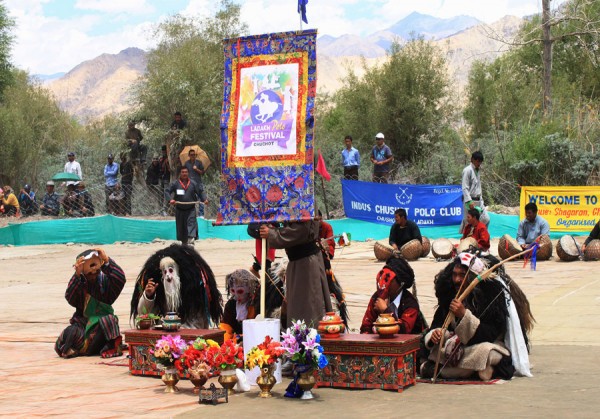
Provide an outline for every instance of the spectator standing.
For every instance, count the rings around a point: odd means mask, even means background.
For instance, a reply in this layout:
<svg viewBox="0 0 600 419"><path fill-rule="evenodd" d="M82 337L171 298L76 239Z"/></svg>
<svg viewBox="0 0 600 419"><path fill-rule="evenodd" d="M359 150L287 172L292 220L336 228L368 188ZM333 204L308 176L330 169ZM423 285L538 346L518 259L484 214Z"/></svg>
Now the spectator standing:
<svg viewBox="0 0 600 419"><path fill-rule="evenodd" d="M82 171L80 164L75 159L75 153L70 151L67 155L68 160L65 164L64 169L63 171L67 173L72 173L78 175L80 180L84 179L83 178ZM71 181L67 182L67 186L68 185L74 184L74 181Z"/></svg>
<svg viewBox="0 0 600 419"><path fill-rule="evenodd" d="M344 179L351 180L358 180L359 176L360 159L360 155L358 150L353 147L352 143L353 139L350 135L347 135L344 140L346 148L341 152L342 156L342 163L344 170Z"/></svg>
<svg viewBox="0 0 600 419"><path fill-rule="evenodd" d="M48 181L46 184L46 192L42 200L42 204L40 205L41 215L50 216L58 216L60 209L60 199L59 195L54 192L55 185L53 181Z"/></svg>
<svg viewBox="0 0 600 419"><path fill-rule="evenodd" d="M36 199L35 191L31 191L31 187L29 184L25 184L18 197L18 199L22 216L30 216L36 214L38 211L38 205Z"/></svg>
<svg viewBox="0 0 600 419"><path fill-rule="evenodd" d="M374 165L373 174L373 182L378 183L388 183L388 179L390 170L390 164L393 160L393 156L391 150L384 142L384 134L379 132L376 136L376 143L371 152L371 161Z"/></svg>
<svg viewBox="0 0 600 419"><path fill-rule="evenodd" d="M462 235L464 233L464 229L468 224L466 220L468 210L478 207L482 209L482 213L485 208L482 195L482 190L480 176L480 167L484 160L483 154L479 151L472 152L471 163L463 169L462 178L463 219L459 231ZM487 225L490 219L485 216L484 218L483 213L479 219Z"/></svg>
<svg viewBox="0 0 600 419"><path fill-rule="evenodd" d="M127 144L131 151L130 157L132 161L136 163L138 162L145 163L147 147L141 143L143 139L143 135L139 129L135 127L135 122L129 120L128 124L128 128L125 133L125 137Z"/></svg>
<svg viewBox="0 0 600 419"><path fill-rule="evenodd" d="M113 154L108 154L107 159L107 163L104 168L105 186L105 201L106 209L107 213L111 213L111 207L109 198L111 194L115 191L116 186L118 183L119 165L116 163L114 163L114 158Z"/></svg>
<svg viewBox="0 0 600 419"><path fill-rule="evenodd" d="M201 201L206 205L208 202L206 194L202 185L195 182L189 178L188 170L185 166L181 168L179 179L171 184L168 190L171 198L170 203L175 206L175 214L177 238L184 244L188 244L193 245L198 236L198 228L196 210L196 202Z"/></svg>
<svg viewBox="0 0 600 419"><path fill-rule="evenodd" d="M167 215L167 206L170 199L168 195L167 190L170 184L171 178L171 170L166 145L162 145L161 150L161 156L159 160L160 172L160 181L161 191L163 199L162 211L162 215L165 216Z"/></svg>
<svg viewBox="0 0 600 419"><path fill-rule="evenodd" d="M190 149L188 155L189 159L184 165L188 170L189 178L193 181L202 189L204 189L203 184L202 177L205 172L205 169L201 161L196 159L196 152L194 149ZM198 217L204 217L204 207L200 204L198 207Z"/></svg>
<svg viewBox="0 0 600 419"><path fill-rule="evenodd" d="M159 206L159 210L162 209L163 200L162 199L163 194L159 183L160 181L160 168L159 157L158 155L154 155L151 163L148 167L146 175L146 184L150 191L153 196L155 196Z"/></svg>
<svg viewBox="0 0 600 419"><path fill-rule="evenodd" d="M133 189L133 175L134 175L132 163L127 159L127 156L124 152L121 156L121 163L119 168L121 176L121 187L123 191L124 195L124 207L123 211L125 215L131 215L131 204Z"/></svg>

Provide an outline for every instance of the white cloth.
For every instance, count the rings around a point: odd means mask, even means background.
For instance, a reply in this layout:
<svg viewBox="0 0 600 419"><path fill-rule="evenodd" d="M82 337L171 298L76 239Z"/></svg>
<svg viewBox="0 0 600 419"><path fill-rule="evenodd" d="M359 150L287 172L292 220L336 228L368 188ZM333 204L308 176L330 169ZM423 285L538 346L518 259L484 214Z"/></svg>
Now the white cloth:
<svg viewBox="0 0 600 419"><path fill-rule="evenodd" d="M528 352L516 307L511 297L507 286L503 279L499 277L497 279L501 282L504 288L504 293L508 306L507 326L504 339L504 343L511 353L512 363L515 369L516 376L533 377L530 367Z"/></svg>
<svg viewBox="0 0 600 419"><path fill-rule="evenodd" d="M248 317L248 310L247 303L240 303L236 301L236 320L240 321L240 322L247 319Z"/></svg>

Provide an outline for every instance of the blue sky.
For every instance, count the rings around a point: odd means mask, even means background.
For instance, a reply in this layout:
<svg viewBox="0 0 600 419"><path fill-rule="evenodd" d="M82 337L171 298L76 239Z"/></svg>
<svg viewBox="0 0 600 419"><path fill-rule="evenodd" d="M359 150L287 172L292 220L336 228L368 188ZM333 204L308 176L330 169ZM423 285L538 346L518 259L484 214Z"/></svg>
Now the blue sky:
<svg viewBox="0 0 600 419"><path fill-rule="evenodd" d="M15 65L34 74L50 74L69 70L83 61L91 59L103 53L117 53L123 49L134 46L144 49L152 48L154 44L151 36L153 27L171 15L178 13L193 16L205 17L213 14L217 4L217 0L2 0L17 24L12 59ZM539 12L541 0L313 0L309 0L307 12L309 23L305 28L317 28L320 35L328 34L335 36L346 34L366 35L387 28L414 11L443 18L464 14L491 23L506 15L522 16ZM299 29L299 19L296 10L297 0L234 0L242 6L242 18L249 26L251 34ZM555 0L556 5L565 0Z"/></svg>

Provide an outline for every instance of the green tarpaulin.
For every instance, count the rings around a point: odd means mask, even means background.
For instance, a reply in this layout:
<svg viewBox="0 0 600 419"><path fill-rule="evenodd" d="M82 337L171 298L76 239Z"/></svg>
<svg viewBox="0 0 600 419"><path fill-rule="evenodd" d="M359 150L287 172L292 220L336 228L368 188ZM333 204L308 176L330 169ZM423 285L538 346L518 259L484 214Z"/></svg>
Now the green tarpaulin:
<svg viewBox="0 0 600 419"><path fill-rule="evenodd" d="M175 220L164 221L117 217L109 215L89 218L63 219L14 223L0 229L0 244L17 246L67 243L71 242L78 243L109 244L122 241L135 242L150 242L155 239L176 240ZM388 237L390 226L375 224L347 218L329 221L333 228L335 234L350 233L352 240L363 241L370 239L380 240ZM211 221L198 219L200 239L215 238L227 240L246 240L251 238L246 234L246 225L232 226L213 226ZM519 221L518 216L496 214L490 213L490 234L492 238L508 234L515 237ZM458 226L448 226L446 227L421 227L421 234L432 239L443 237L459 239ZM560 238L565 233L551 233L552 238ZM579 234L587 236L588 232L583 232Z"/></svg>

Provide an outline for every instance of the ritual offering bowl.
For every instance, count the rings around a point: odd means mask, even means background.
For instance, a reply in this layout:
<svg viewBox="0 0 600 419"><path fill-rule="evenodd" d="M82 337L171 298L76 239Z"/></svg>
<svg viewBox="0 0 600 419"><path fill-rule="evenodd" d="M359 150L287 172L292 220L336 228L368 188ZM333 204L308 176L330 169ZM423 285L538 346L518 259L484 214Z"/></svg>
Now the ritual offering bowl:
<svg viewBox="0 0 600 419"><path fill-rule="evenodd" d="M319 323L317 330L321 334L322 338L327 339L339 338L340 334L344 332L345 326L341 317L333 312L327 312Z"/></svg>
<svg viewBox="0 0 600 419"><path fill-rule="evenodd" d="M142 330L149 329L153 324L153 320L151 319L142 319L137 322L137 328Z"/></svg>
<svg viewBox="0 0 600 419"><path fill-rule="evenodd" d="M177 314L178 313L172 312L168 312L164 317L162 322L163 324L163 330L174 331L180 330L179 329L181 325L181 320Z"/></svg>
<svg viewBox="0 0 600 419"><path fill-rule="evenodd" d="M379 316L373 326L376 333L378 333L380 338L390 338L394 336L394 334L399 333L400 327L398 323L391 313L383 313L379 315Z"/></svg>

